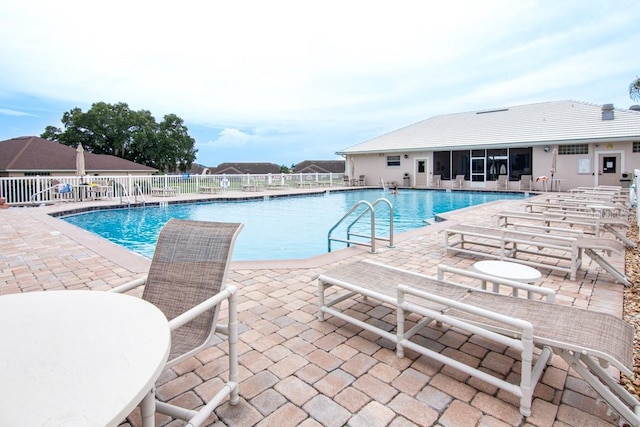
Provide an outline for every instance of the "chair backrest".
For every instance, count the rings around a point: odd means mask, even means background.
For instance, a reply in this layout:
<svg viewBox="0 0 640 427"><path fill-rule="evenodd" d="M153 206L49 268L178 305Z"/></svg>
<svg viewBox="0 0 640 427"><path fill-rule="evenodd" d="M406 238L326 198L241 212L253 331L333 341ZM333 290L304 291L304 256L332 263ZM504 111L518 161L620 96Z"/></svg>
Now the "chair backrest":
<svg viewBox="0 0 640 427"><path fill-rule="evenodd" d="M143 298L157 306L165 315L170 320L218 293L223 288L236 237L244 225L240 223L222 223L171 219L162 229L159 235L143 294ZM174 348L175 343L188 341L196 348L208 340L215 331L219 305L218 307L200 316L175 331L172 336L172 348L169 361L176 355L190 350L189 348Z"/></svg>
<svg viewBox="0 0 640 427"><path fill-rule="evenodd" d="M506 175L499 175L497 181L497 185L498 189L507 189L508 185L508 176Z"/></svg>
<svg viewBox="0 0 640 427"><path fill-rule="evenodd" d="M532 176L530 175L521 175L520 180L520 189L523 190L531 190L532 188Z"/></svg>

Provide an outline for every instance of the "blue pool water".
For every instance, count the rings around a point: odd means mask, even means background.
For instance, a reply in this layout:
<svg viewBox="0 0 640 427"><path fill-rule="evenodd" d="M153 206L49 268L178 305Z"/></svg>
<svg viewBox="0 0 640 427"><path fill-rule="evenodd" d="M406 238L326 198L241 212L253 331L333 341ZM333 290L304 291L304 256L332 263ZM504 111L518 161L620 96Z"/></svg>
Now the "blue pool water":
<svg viewBox="0 0 640 427"><path fill-rule="evenodd" d="M398 233L429 225L423 221L441 213L491 201L509 199L523 199L523 194L479 192L458 192L403 190L395 195L378 190L332 192L315 195L236 201L178 204L127 209L101 210L63 217L65 221L87 230L151 259L159 230L171 218L245 223L237 240L233 255L233 260L260 260L301 259L327 253L327 233L358 201L365 200L371 203L382 197L390 200L394 209L394 232ZM388 237L389 211L387 205L379 202L376 212L376 235ZM370 223L366 222L353 229L370 234ZM344 226L334 231L333 236L341 238L346 237ZM345 244L333 242L332 251L343 248Z"/></svg>

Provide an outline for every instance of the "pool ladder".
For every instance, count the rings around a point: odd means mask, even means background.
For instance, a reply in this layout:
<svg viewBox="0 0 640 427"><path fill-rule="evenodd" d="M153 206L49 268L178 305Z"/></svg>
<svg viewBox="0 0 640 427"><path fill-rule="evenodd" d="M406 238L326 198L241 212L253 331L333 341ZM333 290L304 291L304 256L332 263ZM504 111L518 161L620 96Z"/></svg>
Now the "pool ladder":
<svg viewBox="0 0 640 427"><path fill-rule="evenodd" d="M132 206L131 205L131 201L129 193L125 187L121 184L118 183L114 184L116 191L119 195L120 199L120 204L123 204L123 198L126 199L128 207ZM143 206L146 206L146 200L139 184L135 183L134 188L133 194L136 204L138 201L138 197L140 197L142 201Z"/></svg>
<svg viewBox="0 0 640 427"><path fill-rule="evenodd" d="M390 201L384 198L381 198L372 203L362 200L356 203L328 232L328 252L331 252L331 245L333 241L347 243L348 247L352 245L370 246L372 254L376 252L376 241L380 240L389 242L388 247L393 247L393 206ZM380 203L386 204L389 209L389 238L376 237L376 231L375 220L376 218L375 207ZM365 210L358 215L347 227L346 234L346 239L332 237L333 231L350 217L360 206L365 206ZM371 229L370 235L360 234L351 231L352 227L362 219L369 212ZM370 239L368 243L364 241L352 240L352 237L361 237Z"/></svg>

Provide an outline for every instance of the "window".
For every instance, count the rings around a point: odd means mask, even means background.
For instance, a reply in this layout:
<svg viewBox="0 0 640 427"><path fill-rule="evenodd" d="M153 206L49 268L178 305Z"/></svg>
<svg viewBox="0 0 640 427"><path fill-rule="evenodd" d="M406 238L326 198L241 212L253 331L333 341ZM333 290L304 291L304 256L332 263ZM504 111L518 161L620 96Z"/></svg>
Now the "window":
<svg viewBox="0 0 640 427"><path fill-rule="evenodd" d="M633 152L636 153L640 152L640 141L634 141L633 144Z"/></svg>
<svg viewBox="0 0 640 427"><path fill-rule="evenodd" d="M576 144L572 145L560 145L558 151L558 155L568 155L585 154L589 154L588 144Z"/></svg>
<svg viewBox="0 0 640 427"><path fill-rule="evenodd" d="M499 175L506 175L508 172L508 162L507 149L487 149L486 168L486 180L493 181L497 180Z"/></svg>
<svg viewBox="0 0 640 427"><path fill-rule="evenodd" d="M390 167L399 167L400 165L400 155L394 155L392 156L387 156L387 166Z"/></svg>
<svg viewBox="0 0 640 427"><path fill-rule="evenodd" d="M465 175L465 179L468 180L470 179L471 159L470 152L471 151L467 150L462 151L452 151L452 177L459 175Z"/></svg>
<svg viewBox="0 0 640 427"><path fill-rule="evenodd" d="M450 167L451 159L451 151L440 151L433 153L434 159L434 168L433 175L440 175L442 180L447 180L451 179Z"/></svg>
<svg viewBox="0 0 640 427"><path fill-rule="evenodd" d="M511 148L509 151L509 179L512 181L516 181L520 180L521 175L532 175L532 148Z"/></svg>

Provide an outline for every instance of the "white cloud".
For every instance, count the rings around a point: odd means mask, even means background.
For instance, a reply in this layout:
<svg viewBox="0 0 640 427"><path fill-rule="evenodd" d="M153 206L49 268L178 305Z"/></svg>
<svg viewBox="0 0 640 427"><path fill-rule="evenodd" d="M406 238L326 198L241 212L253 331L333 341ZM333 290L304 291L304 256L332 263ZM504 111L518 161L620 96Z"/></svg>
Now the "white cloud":
<svg viewBox="0 0 640 427"><path fill-rule="evenodd" d="M32 116L34 115L26 112L10 109L6 109L0 108L0 115L13 116L17 116L15 117L22 116Z"/></svg>
<svg viewBox="0 0 640 427"><path fill-rule="evenodd" d="M227 128L228 129L223 129L215 140L212 140L202 145L210 147L242 147L248 145L254 137L247 133L241 131L237 129L233 129Z"/></svg>
<svg viewBox="0 0 640 427"><path fill-rule="evenodd" d="M210 132L197 140L246 150L258 146L291 151L290 144L353 143L433 115L545 100L567 99L628 104L627 84L639 73L635 53L640 37L635 17L640 16L640 1L620 0L614 3L586 0L519 2L504 0L426 2L414 0L392 3L380 1L305 1L286 0L221 2L122 0L98 3L75 0L24 0L3 6L0 22L0 99L25 96L48 99L87 109L94 101L126 102L134 109L149 109L157 118L173 112L193 126L226 129L212 139ZM5 104L6 110L22 110Z"/></svg>

